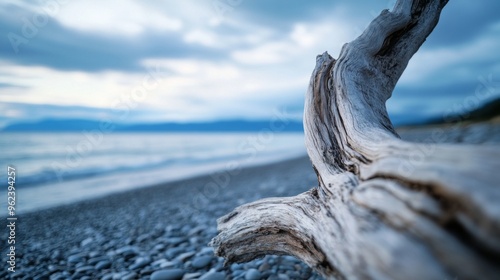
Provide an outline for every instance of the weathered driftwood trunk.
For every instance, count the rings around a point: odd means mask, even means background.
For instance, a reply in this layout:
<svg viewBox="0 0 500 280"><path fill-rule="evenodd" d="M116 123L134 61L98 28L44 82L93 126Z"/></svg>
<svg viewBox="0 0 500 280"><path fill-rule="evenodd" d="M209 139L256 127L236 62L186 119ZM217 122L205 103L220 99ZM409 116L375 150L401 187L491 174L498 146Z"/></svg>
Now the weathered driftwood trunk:
<svg viewBox="0 0 500 280"><path fill-rule="evenodd" d="M434 28L446 0L403 0L397 2L392 11L384 11L373 21L359 38L344 46L337 61L326 53L318 56L307 94L304 119L307 149L319 182L319 186L295 197L266 199L241 206L218 220L220 233L211 243L216 249L216 254L225 257L228 262L244 262L266 254L288 254L296 256L328 278L345 279L492 279L500 277L500 149L493 147L423 144L408 143L399 139L387 115L385 104L410 59Z"/></svg>

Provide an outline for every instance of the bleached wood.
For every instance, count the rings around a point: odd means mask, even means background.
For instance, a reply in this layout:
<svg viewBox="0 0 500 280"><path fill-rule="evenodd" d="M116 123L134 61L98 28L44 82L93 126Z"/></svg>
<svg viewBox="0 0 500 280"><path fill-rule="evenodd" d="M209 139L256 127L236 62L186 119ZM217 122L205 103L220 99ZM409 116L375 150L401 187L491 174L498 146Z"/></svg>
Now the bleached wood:
<svg viewBox="0 0 500 280"><path fill-rule="evenodd" d="M228 263L248 261L266 254L293 254L327 278L340 279L494 279L500 275L500 148L492 146L464 146L445 144L417 144L400 140L387 115L385 105L408 62L437 24L441 10L448 1L400 0L391 11L384 10L367 28L361 36L344 46L337 61L325 53L318 56L305 101L304 125L307 151L318 177L318 187L295 197L266 199L241 206L218 220L219 235L212 240L217 255L225 257Z"/></svg>

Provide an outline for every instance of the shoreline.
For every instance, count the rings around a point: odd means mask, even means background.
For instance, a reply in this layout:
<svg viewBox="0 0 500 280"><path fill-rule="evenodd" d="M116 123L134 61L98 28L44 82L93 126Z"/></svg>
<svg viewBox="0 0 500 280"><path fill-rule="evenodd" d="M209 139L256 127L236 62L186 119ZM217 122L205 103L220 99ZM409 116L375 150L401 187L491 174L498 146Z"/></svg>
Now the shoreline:
<svg viewBox="0 0 500 280"><path fill-rule="evenodd" d="M307 156L274 163L242 168L237 174L222 175L216 180L214 176L206 175L112 194L102 197L27 213L19 214L16 244L19 270L15 273L0 272L0 278L9 279L28 277L48 277L56 279L81 278L87 276L91 279L150 279L154 272L166 270L170 273L181 270L184 276L190 274L195 279L204 275L219 275L219 279L243 279L247 273L258 273L264 277L286 273L290 278L305 277L321 279L302 263L294 258L270 256L249 263L223 268L223 259L213 256L213 250L206 245L217 234L216 219L242 204L266 197L296 195L316 186L316 177ZM219 182L219 189L206 185L212 182ZM7 238L6 231L0 233L2 240ZM2 261L6 261L6 254L2 254ZM198 264L203 260L207 261L205 265Z"/></svg>
<svg viewBox="0 0 500 280"><path fill-rule="evenodd" d="M28 204L22 201L18 201L18 214L25 214L55 207L77 203L87 200L97 199L120 193L125 192L162 185L170 184L189 179L227 172L229 163L235 163L239 169L243 169L274 164L308 156L305 152L297 152L287 157L282 157L275 159L267 157L263 157L251 160L241 159L230 160L226 162L220 162L189 168L188 167L164 168L149 170L141 170L124 174L119 173L96 177L90 177L84 181L80 180L73 180L61 183L51 184L47 183L39 186L20 187L17 191L18 196L28 198L32 203ZM117 184L115 188L110 187L102 188L94 188L92 183L95 179L100 185L103 180L116 182L116 179L121 180L120 184ZM131 183L123 184L124 179L119 179L122 175L135 178L142 183ZM62 193L61 188L69 189L72 192L77 192L78 196L68 192ZM3 202L0 206L6 209L7 205ZM171 176L157 175L161 173L163 174L167 173ZM36 200L43 196L45 200Z"/></svg>

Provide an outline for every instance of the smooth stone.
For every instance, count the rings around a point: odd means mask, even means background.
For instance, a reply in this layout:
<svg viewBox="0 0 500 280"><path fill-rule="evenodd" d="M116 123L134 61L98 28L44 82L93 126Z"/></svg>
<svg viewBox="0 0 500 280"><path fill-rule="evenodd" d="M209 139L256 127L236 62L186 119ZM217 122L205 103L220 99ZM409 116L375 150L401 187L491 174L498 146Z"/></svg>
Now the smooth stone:
<svg viewBox="0 0 500 280"><path fill-rule="evenodd" d="M124 275L121 280L133 280L137 279L137 273L133 272L130 273L125 275Z"/></svg>
<svg viewBox="0 0 500 280"><path fill-rule="evenodd" d="M221 272L217 272L211 271L213 272L209 272L203 275L199 280L225 280L225 273Z"/></svg>
<svg viewBox="0 0 500 280"><path fill-rule="evenodd" d="M124 276L128 274L128 272L117 272L119 273L114 273L113 276L113 278L111 279L116 280L121 280Z"/></svg>
<svg viewBox="0 0 500 280"><path fill-rule="evenodd" d="M103 261L99 261L95 266L96 271L97 270L101 270L106 269L111 267L112 263L108 260L101 260Z"/></svg>
<svg viewBox="0 0 500 280"><path fill-rule="evenodd" d="M243 264L240 264L235 263L231 264L230 268L232 271L241 270L244 268Z"/></svg>
<svg viewBox="0 0 500 280"><path fill-rule="evenodd" d="M160 243L160 244L155 245L153 249L153 251L157 251L157 252L161 251L165 249L165 245Z"/></svg>
<svg viewBox="0 0 500 280"><path fill-rule="evenodd" d="M295 279L302 277L299 275L301 274L295 271L287 271L286 273L290 278Z"/></svg>
<svg viewBox="0 0 500 280"><path fill-rule="evenodd" d="M126 246L116 250L116 252L117 254L122 256L127 260L134 257L139 254L139 252L137 248L132 246Z"/></svg>
<svg viewBox="0 0 500 280"><path fill-rule="evenodd" d="M203 231L204 229L204 227L202 226L198 226L194 228L193 227L190 231L189 229L188 235L191 236L196 235Z"/></svg>
<svg viewBox="0 0 500 280"><path fill-rule="evenodd" d="M100 262L103 261L109 260L110 259L106 256L100 256L102 257L97 257L89 259L87 262L89 265L95 265Z"/></svg>
<svg viewBox="0 0 500 280"><path fill-rule="evenodd" d="M241 277L239 276L243 277L245 273L245 271L243 270L235 270L232 272L232 276L235 277Z"/></svg>
<svg viewBox="0 0 500 280"><path fill-rule="evenodd" d="M81 241L80 246L83 247L84 247L94 242L94 239L91 237L89 237Z"/></svg>
<svg viewBox="0 0 500 280"><path fill-rule="evenodd" d="M136 241L139 243L141 243L146 240L150 238L150 235L148 234L143 234L139 236Z"/></svg>
<svg viewBox="0 0 500 280"><path fill-rule="evenodd" d="M60 251L59 250L55 250L51 255L51 257L49 258L56 260L58 260L62 258L62 255Z"/></svg>
<svg viewBox="0 0 500 280"><path fill-rule="evenodd" d="M290 277L286 274L284 274L280 273L279 275L278 273L278 278L281 280L290 280Z"/></svg>
<svg viewBox="0 0 500 280"><path fill-rule="evenodd" d="M167 269L163 270L155 271L151 276L150 280L181 280L183 276L185 273L185 271L181 269Z"/></svg>
<svg viewBox="0 0 500 280"><path fill-rule="evenodd" d="M77 254L69 256L67 260L69 264L70 263L80 263L78 262L84 261L84 255L82 254Z"/></svg>
<svg viewBox="0 0 500 280"><path fill-rule="evenodd" d="M45 272L34 276L32 279L36 280L49 279L49 273L47 272Z"/></svg>
<svg viewBox="0 0 500 280"><path fill-rule="evenodd" d="M182 243L186 242L187 239L183 237L170 237L172 238L168 238L164 241L167 243L173 246L176 246Z"/></svg>
<svg viewBox="0 0 500 280"><path fill-rule="evenodd" d="M64 270L64 268L60 266L51 264L51 265L48 266L49 273L50 272L56 272Z"/></svg>
<svg viewBox="0 0 500 280"><path fill-rule="evenodd" d="M156 271L156 269L149 268L145 268L141 270L140 269L139 274L142 276L150 275Z"/></svg>
<svg viewBox="0 0 500 280"><path fill-rule="evenodd" d="M103 275L101 279L102 280L112 280L113 276L113 273L108 273L104 275Z"/></svg>
<svg viewBox="0 0 500 280"><path fill-rule="evenodd" d="M196 272L194 273L188 273L183 276L182 280L190 280L199 279L199 278L202 274L203 273Z"/></svg>
<svg viewBox="0 0 500 280"><path fill-rule="evenodd" d="M166 261L168 262L164 262L160 264L160 268L172 268L176 266L182 264L180 263L175 261L169 262L171 261Z"/></svg>
<svg viewBox="0 0 500 280"><path fill-rule="evenodd" d="M287 261L291 262L298 263L301 261L296 258L297 257L289 256L284 256L283 258Z"/></svg>
<svg viewBox="0 0 500 280"><path fill-rule="evenodd" d="M181 261L184 262L188 259L189 259L195 255L195 252L191 252L193 251L189 252L183 253L182 254L176 257L176 259Z"/></svg>
<svg viewBox="0 0 500 280"><path fill-rule="evenodd" d="M271 267L268 263L264 263L260 265L259 270L261 272L269 270Z"/></svg>
<svg viewBox="0 0 500 280"><path fill-rule="evenodd" d="M151 263L151 266L159 266L163 263L169 262L165 259L160 259L158 260L157 260Z"/></svg>
<svg viewBox="0 0 500 280"><path fill-rule="evenodd" d="M257 269L251 268L253 269L249 269L245 274L245 280L259 280L261 278L261 274Z"/></svg>
<svg viewBox="0 0 500 280"><path fill-rule="evenodd" d="M192 267L199 269L203 268L209 265L211 262L213 258L212 256L199 256L201 257L197 257L192 260Z"/></svg>
<svg viewBox="0 0 500 280"><path fill-rule="evenodd" d="M94 266L81 266L83 267L78 267L75 271L78 273L84 273L89 271L93 271L95 270Z"/></svg>
<svg viewBox="0 0 500 280"><path fill-rule="evenodd" d="M61 280L66 279L68 278L61 273L57 272L58 273L51 274L49 278L51 280ZM6 279L8 278L3 278Z"/></svg>
<svg viewBox="0 0 500 280"><path fill-rule="evenodd" d="M179 247L175 247L167 250L165 254L167 258L172 259L176 256L180 254L181 253L185 252L185 248Z"/></svg>
<svg viewBox="0 0 500 280"><path fill-rule="evenodd" d="M208 254L213 255L214 253L214 248L210 247L204 247L199 251L198 255L203 255Z"/></svg>
<svg viewBox="0 0 500 280"><path fill-rule="evenodd" d="M129 269L133 270L140 269L148 265L151 261L149 258L140 257L136 259L135 263L130 266Z"/></svg>
<svg viewBox="0 0 500 280"><path fill-rule="evenodd" d="M293 271L295 270L295 266L291 265L279 265L279 269L289 271Z"/></svg>

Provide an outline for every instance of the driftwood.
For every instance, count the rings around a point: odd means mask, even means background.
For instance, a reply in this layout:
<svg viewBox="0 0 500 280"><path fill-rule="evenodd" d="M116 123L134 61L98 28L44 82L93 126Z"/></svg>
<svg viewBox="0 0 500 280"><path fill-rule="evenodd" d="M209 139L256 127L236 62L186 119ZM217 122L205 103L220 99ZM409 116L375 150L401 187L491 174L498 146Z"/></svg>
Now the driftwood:
<svg viewBox="0 0 500 280"><path fill-rule="evenodd" d="M320 185L307 192L294 197L265 199L241 206L218 220L219 235L212 240L216 254L225 258L228 263L249 261L267 254L287 254L296 256L327 278L344 279L492 279L500 277L500 149L494 147L441 144L421 144L405 142L399 138L388 117L385 104L410 59L432 31L447 0L400 0L391 11L384 10L367 28L361 36L344 46L337 61L325 53L318 56L306 97L304 120L307 150Z"/></svg>

